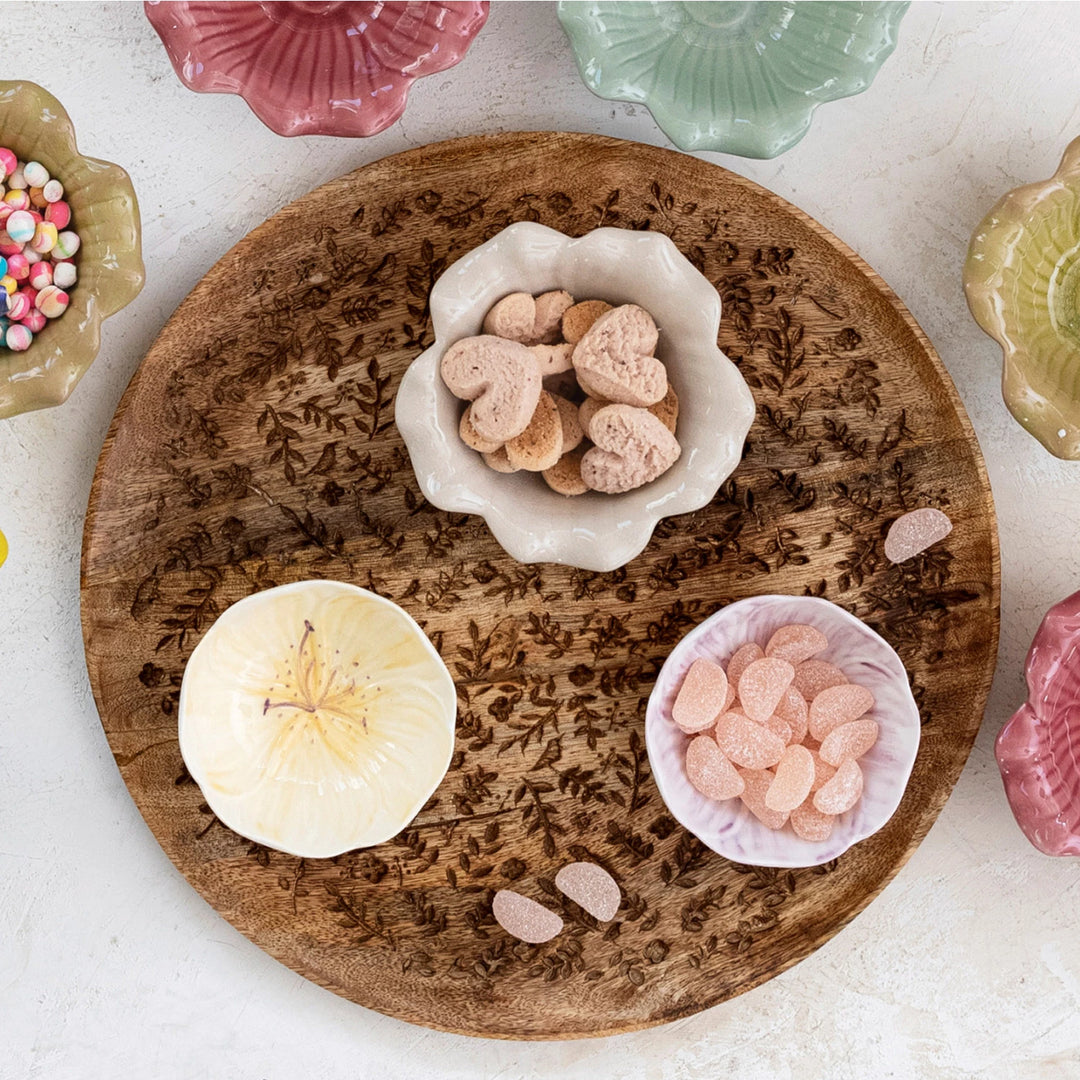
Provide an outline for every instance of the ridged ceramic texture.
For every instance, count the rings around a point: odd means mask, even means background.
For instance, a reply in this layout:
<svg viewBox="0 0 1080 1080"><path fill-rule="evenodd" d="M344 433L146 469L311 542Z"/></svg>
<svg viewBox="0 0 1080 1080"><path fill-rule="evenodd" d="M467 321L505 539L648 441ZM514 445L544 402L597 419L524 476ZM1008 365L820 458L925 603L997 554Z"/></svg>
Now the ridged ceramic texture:
<svg viewBox="0 0 1080 1080"><path fill-rule="evenodd" d="M431 289L430 302L435 342L407 369L396 398L395 422L407 446L424 497L441 509L482 515L501 546L520 563L555 562L593 571L610 571L627 563L644 548L660 518L693 511L708 503L739 462L754 412L754 399L737 369L716 345L721 306L716 290L662 233L601 227L576 240L536 223L519 221L450 266ZM444 385L438 372L442 355L456 340L480 333L483 317L497 299L516 290L537 294L559 288L568 290L576 299L599 298L614 304L635 303L652 313L660 332L656 355L664 361L681 405L676 434L683 450L679 461L655 481L621 496L590 492L571 499L553 492L536 473L495 473L457 434L462 405Z"/></svg>
<svg viewBox="0 0 1080 1080"><path fill-rule="evenodd" d="M1027 657L1025 671L1029 694L1028 700L1004 726L997 739L995 752L1009 804L1023 833L1034 846L1048 855L1080 855L1080 591L1050 609L1040 626Z"/></svg>
<svg viewBox="0 0 1080 1080"><path fill-rule="evenodd" d="M592 91L603 98L644 103L673 142L684 150L715 150L756 158L772 158L789 149L806 134L817 105L867 90L881 65L896 47L898 25L909 4L902 2L843 2L792 0L781 2L590 2L586 0L560 0L559 17L573 47L582 78Z"/></svg>
<svg viewBox="0 0 1080 1080"><path fill-rule="evenodd" d="M920 739L921 721L904 666L893 649L867 625L838 606L819 598L766 595L731 603L711 616L681 640L666 660L649 699L646 716L646 743L655 781L672 816L710 848L734 862L771 867L804 867L825 864L883 827L899 806L915 761ZM788 827L775 831L766 828L736 799L717 802L704 797L687 780L684 761L689 738L671 720L671 707L689 667L699 657L726 664L737 647L752 640L764 647L777 628L792 623L814 625L829 638L829 647L817 657L839 666L851 682L863 685L873 693L876 706L866 715L879 723L879 740L860 761L865 783L863 796L854 809L837 817L830 839L816 844L799 839Z"/></svg>
<svg viewBox="0 0 1080 1080"><path fill-rule="evenodd" d="M263 123L280 135L324 134L346 136L371 136L392 124L403 114L411 84L418 78L448 69L460 61L487 18L488 0L457 2L246 2L148 0L145 12L163 42L177 75L192 91L240 94Z"/></svg>
<svg viewBox="0 0 1080 1080"><path fill-rule="evenodd" d="M963 272L965 292L975 321L1003 347L1003 396L1012 415L1056 457L1080 460L1080 137L1068 146L1057 171L1049 180L1018 188L1001 198L974 231Z"/></svg>
<svg viewBox="0 0 1080 1080"><path fill-rule="evenodd" d="M426 635L402 608L376 594L341 581L309 580L260 591L228 607L198 643L185 668L178 709L178 738L185 764L215 814L230 828L253 841L303 858L329 858L391 839L412 820L445 776L453 750L457 700L452 677Z"/></svg>
<svg viewBox="0 0 1080 1080"><path fill-rule="evenodd" d="M96 356L100 346L100 321L121 309L140 292L144 280L139 209L129 176L120 166L81 155L77 149L73 125L62 105L43 87L24 81L0 81L0 145L10 148L22 161L38 160L62 183L82 245L76 259L79 276L77 285L70 290L70 305L61 318L50 321L24 353L0 348L0 418L59 404L67 399Z"/></svg>

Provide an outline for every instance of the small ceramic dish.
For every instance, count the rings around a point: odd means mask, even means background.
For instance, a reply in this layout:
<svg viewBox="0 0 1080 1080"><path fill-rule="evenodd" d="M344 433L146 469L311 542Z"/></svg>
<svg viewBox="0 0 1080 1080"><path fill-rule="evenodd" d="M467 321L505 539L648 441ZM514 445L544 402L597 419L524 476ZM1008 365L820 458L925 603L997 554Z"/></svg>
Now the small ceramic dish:
<svg viewBox="0 0 1080 1080"><path fill-rule="evenodd" d="M1029 693L1028 700L1003 727L996 741L995 754L1011 809L1024 835L1039 850L1048 855L1080 855L1080 724L1076 719L1080 696L1080 591L1052 607L1040 625L1027 657L1025 672Z"/></svg>
<svg viewBox="0 0 1080 1080"><path fill-rule="evenodd" d="M452 759L457 709L453 679L425 633L400 606L374 593L342 581L310 579L270 588L245 597L227 608L201 637L185 667L177 712L179 748L187 769L220 822L250 840L303 858L332 858L350 850L377 845L396 835L416 816L444 778Z"/></svg>
<svg viewBox="0 0 1080 1080"><path fill-rule="evenodd" d="M622 2L618 0L561 0L557 13L571 43L583 82L601 98L646 104L660 128L683 150L714 150L755 158L772 158L789 149L805 135L819 104L864 92L896 46L898 26L909 4L905 2L719 2Z"/></svg>
<svg viewBox="0 0 1080 1080"><path fill-rule="evenodd" d="M407 369L396 397L395 419L425 498L441 509L482 515L501 546L521 563L556 562L594 571L609 571L627 563L643 550L660 518L690 512L706 505L738 464L755 410L753 398L737 369L716 345L721 307L717 291L664 234L602 227L576 240L536 223L513 224L448 268L435 284L429 297L436 341ZM656 354L664 362L681 403L676 434L683 451L677 463L653 482L621 496L591 492L569 499L550 490L540 476L531 473L501 474L492 469L458 437L459 419L464 406L444 386L438 370L444 351L456 341L480 333L484 315L500 297L519 290L534 294L563 288L579 299L599 298L613 304L636 303L652 314L660 331Z"/></svg>
<svg viewBox="0 0 1080 1080"><path fill-rule="evenodd" d="M899 806L916 757L920 739L921 721L904 666L893 649L862 621L832 603L819 598L767 595L740 600L719 610L683 638L666 660L649 699L646 716L646 744L654 778L667 807L677 820L711 849L738 863L778 867L808 867L828 862L884 827ZM725 663L740 645L752 640L763 646L779 627L790 623L813 625L829 638L829 647L817 657L841 668L850 680L872 691L876 705L867 715L879 723L878 742L858 761L864 775L864 795L852 810L839 816L829 839L819 843L804 842L788 826L776 831L766 828L736 799L719 802L705 798L688 781L684 761L688 738L673 723L670 710L691 662L700 657Z"/></svg>
<svg viewBox="0 0 1080 1080"><path fill-rule="evenodd" d="M964 287L971 312L981 328L1001 345L1003 352L1002 390L1005 403L1018 422L1058 458L1080 460L1080 384L1076 381L1080 360L1080 137L1068 146L1056 173L1050 179L1015 189L998 201L974 231L963 272Z"/></svg>
<svg viewBox="0 0 1080 1080"><path fill-rule="evenodd" d="M397 121L405 109L410 88L417 78L446 70L459 62L488 17L488 0L456 2L348 2L273 0L240 0L224 3L214 0L148 0L145 13L162 40L177 76L193 92L239 94L262 122L280 136L319 134L357 137L374 135Z"/></svg>
<svg viewBox="0 0 1080 1080"><path fill-rule="evenodd" d="M0 349L0 419L65 402L98 353L101 321L130 303L140 291L144 281L138 204L129 176L120 166L81 155L77 149L73 125L62 105L42 87L24 81L0 82L0 145L10 148L22 161L39 160L63 185L82 246L77 256L78 282L70 291L70 306L58 320L50 321L25 352Z"/></svg>

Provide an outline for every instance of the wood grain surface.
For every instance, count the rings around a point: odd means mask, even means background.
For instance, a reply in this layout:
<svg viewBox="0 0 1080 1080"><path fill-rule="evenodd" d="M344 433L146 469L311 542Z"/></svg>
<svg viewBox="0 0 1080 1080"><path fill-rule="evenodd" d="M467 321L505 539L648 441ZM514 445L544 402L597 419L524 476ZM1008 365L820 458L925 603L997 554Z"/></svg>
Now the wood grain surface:
<svg viewBox="0 0 1080 1080"><path fill-rule="evenodd" d="M745 991L797 962L843 927L894 875L932 825L961 771L981 720L997 653L999 567L993 506L980 452L956 394L932 347L895 296L855 254L790 204L730 172L685 155L586 134L522 133L454 140L385 159L324 186L273 216L216 264L171 318L125 392L96 472L84 538L82 593L86 660L103 725L126 784L165 851L207 901L263 949L318 983L373 1009L433 1027L496 1038L568 1038L626 1031L683 1017ZM719 340L752 387L759 409L742 464L706 509L662 522L643 554L613 574L516 563L500 550L481 519L434 510L420 495L392 419L394 391L407 364L431 341L427 292L448 264L510 223L526 218L577 236L600 225L664 231L716 286L725 305ZM176 707L185 661L208 626L230 603L261 588L315 576L352 581L396 600L424 626L458 682L459 712L455 757L446 779L412 825L388 844L323 861L300 860L249 843L216 821L183 766L176 739ZM726 601L767 591L823 595L861 616L900 652L925 723L919 757L900 810L882 832L827 866L795 872L734 865L711 853L672 821L652 781L643 740L644 705L659 667L679 637ZM602 927L553 889L556 870L576 857L598 861L618 879L625 899L614 923ZM506 885L557 908L567 922L563 934L543 947L515 943L491 919L491 895ZM882 542L890 520L916 506L941 506L955 523L948 540L900 568L885 561Z"/></svg>

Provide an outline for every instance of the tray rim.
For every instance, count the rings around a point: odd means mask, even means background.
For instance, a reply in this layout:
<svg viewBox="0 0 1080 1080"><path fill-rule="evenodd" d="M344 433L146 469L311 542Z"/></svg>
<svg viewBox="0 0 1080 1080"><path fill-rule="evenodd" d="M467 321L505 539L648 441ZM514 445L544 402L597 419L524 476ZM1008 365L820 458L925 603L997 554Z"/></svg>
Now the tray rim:
<svg viewBox="0 0 1080 1080"><path fill-rule="evenodd" d="M940 382L966 442L974 449L974 466L988 509L990 553L989 567L992 638L987 667L975 691L981 716L971 735L958 774L929 820L919 820L905 849L890 864L877 885L860 896L850 913L835 925L826 941L836 937L883 892L909 861L940 816L968 762L982 724L996 668L1000 637L1001 571L997 515L986 464L977 435L953 381L933 344L899 296L862 256L805 211L760 184L692 153L585 131L519 130L489 134L473 134L426 144L370 161L326 182L281 207L232 245L210 266L170 314L146 350L115 408L94 470L84 521L80 561L80 622L88 676L95 706L107 741L108 733L91 655L87 603L91 577L90 560L104 470L125 414L136 394L146 361L182 308L215 269L281 215L316 197L324 188L353 179L370 167L394 164L407 169L438 153L469 151L480 157L503 145L538 147L561 140L590 145L603 152L635 148L674 163L686 159L722 172L728 182L753 193L782 214L791 215L858 270L899 315L925 353ZM723 1005L797 965L824 943L808 939L786 955L783 961L742 982L735 994L712 1005L677 1007L659 1017L619 1023L598 1030L550 1031L526 1034L475 1030L404 1017L370 1002L360 1002L302 960L294 963L290 952L256 941L229 918L225 920L257 947L302 977L364 1008L431 1030L476 1038L529 1042L554 1042L626 1034L667 1024ZM162 846L163 851L198 896L221 918L225 918ZM139 803L124 780L128 795L145 822Z"/></svg>

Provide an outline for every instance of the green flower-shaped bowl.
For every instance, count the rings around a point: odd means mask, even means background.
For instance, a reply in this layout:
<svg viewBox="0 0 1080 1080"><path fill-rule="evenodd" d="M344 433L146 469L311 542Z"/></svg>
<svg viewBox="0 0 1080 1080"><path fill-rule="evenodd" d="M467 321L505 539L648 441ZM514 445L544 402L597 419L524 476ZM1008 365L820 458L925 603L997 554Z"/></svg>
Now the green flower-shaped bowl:
<svg viewBox="0 0 1080 1080"><path fill-rule="evenodd" d="M905 2L833 2L829 0L775 0L771 2L583 2L560 0L559 19L572 44L583 81L599 97L645 104L665 133L683 150L713 150L755 158L772 158L789 149L806 134L817 105L867 90L882 63L894 51L898 25L909 4Z"/></svg>
<svg viewBox="0 0 1080 1080"><path fill-rule="evenodd" d="M1068 146L1057 171L1050 179L1014 189L997 202L974 232L962 275L968 303L976 322L1003 347L1003 397L1014 418L1055 456L1072 460L1080 459L1080 137Z"/></svg>
<svg viewBox="0 0 1080 1080"><path fill-rule="evenodd" d="M138 294L144 282L138 203L127 172L114 164L82 156L77 149L73 124L58 100L40 86L24 81L0 81L0 145L10 148L22 161L38 160L65 186L65 198L72 208L73 226L82 240L77 260L79 280L70 293L70 304L63 316L47 325L24 353L0 348L0 419L64 402L99 352L101 320L120 310Z"/></svg>

